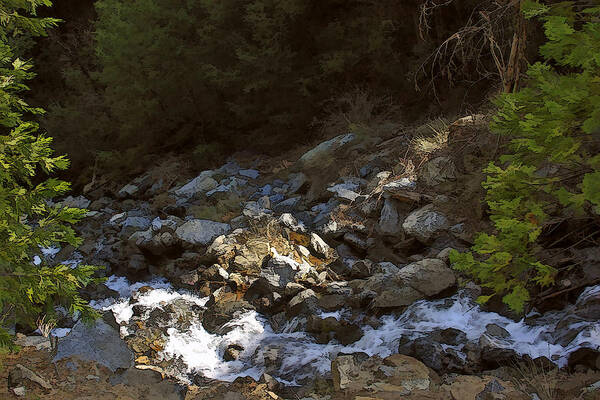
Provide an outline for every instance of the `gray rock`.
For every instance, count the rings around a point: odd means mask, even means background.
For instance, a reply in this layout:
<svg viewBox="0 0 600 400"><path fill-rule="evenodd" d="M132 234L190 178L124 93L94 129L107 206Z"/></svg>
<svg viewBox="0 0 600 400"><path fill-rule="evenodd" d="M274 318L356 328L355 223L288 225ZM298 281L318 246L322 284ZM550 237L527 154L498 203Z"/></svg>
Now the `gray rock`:
<svg viewBox="0 0 600 400"><path fill-rule="evenodd" d="M46 380L36 373L20 364L17 364L14 369L10 371L8 378L8 384L10 388L20 387L25 385L27 380L35 383L45 389L50 390L54 387Z"/></svg>
<svg viewBox="0 0 600 400"><path fill-rule="evenodd" d="M198 176L187 183L179 189L175 190L175 194L180 197L189 198L193 197L200 193L204 193L214 189L219 185L212 177L214 173L213 171L204 171Z"/></svg>
<svg viewBox="0 0 600 400"><path fill-rule="evenodd" d="M395 277L398 281L428 296L434 296L455 285L456 279L454 272L442 261L438 259L426 259L410 264L400 270Z"/></svg>
<svg viewBox="0 0 600 400"><path fill-rule="evenodd" d="M183 246L189 248L200 246L207 246L211 244L214 239L221 235L227 234L230 230L230 225L208 220L202 220L194 219L185 223L176 229L175 233L175 237L181 241Z"/></svg>
<svg viewBox="0 0 600 400"><path fill-rule="evenodd" d="M126 185L118 191L117 196L119 199L123 199L132 197L139 193L139 187L131 183Z"/></svg>
<svg viewBox="0 0 600 400"><path fill-rule="evenodd" d="M310 238L310 244L311 250L318 256L327 259L331 257L334 250L326 243L315 233L311 233Z"/></svg>
<svg viewBox="0 0 600 400"><path fill-rule="evenodd" d="M401 269L394 264L390 262L380 262L374 266L374 268L373 272L378 273L391 275L397 273Z"/></svg>
<svg viewBox="0 0 600 400"><path fill-rule="evenodd" d="M51 343L49 338L42 336L23 336L19 334L15 340L15 344L22 347L35 347L36 350L49 349L51 348Z"/></svg>
<svg viewBox="0 0 600 400"><path fill-rule="evenodd" d="M373 300L371 307L381 310L406 307L410 305L416 301L424 298L424 295L420 292L408 286L397 287L384 290L377 295Z"/></svg>
<svg viewBox="0 0 600 400"><path fill-rule="evenodd" d="M83 196L79 196L75 197L71 196L68 196L60 202L58 204L59 206L64 207L70 207L75 208L88 209L91 203L92 202Z"/></svg>
<svg viewBox="0 0 600 400"><path fill-rule="evenodd" d="M283 213L279 218L279 223L295 232L301 232L303 233L307 231L306 227L303 223L298 221L292 214L288 213Z"/></svg>
<svg viewBox="0 0 600 400"><path fill-rule="evenodd" d="M411 213L405 220L402 225L405 233L416 238L420 241L424 243L430 242L437 235L445 230L449 227L449 222L446 216L435 210L433 205L431 204Z"/></svg>
<svg viewBox="0 0 600 400"><path fill-rule="evenodd" d="M263 207L259 202L249 201L251 202L246 202L244 208L242 212L243 215L252 220L260 220L268 217L273 213L270 209Z"/></svg>
<svg viewBox="0 0 600 400"><path fill-rule="evenodd" d="M414 190L416 187L416 182L408 178L405 177L388 183L383 186L383 191L388 193L393 194L403 191L410 190Z"/></svg>
<svg viewBox="0 0 600 400"><path fill-rule="evenodd" d="M298 264L286 257L276 256L269 260L266 267L261 270L260 277L266 280L273 290L283 292L289 283L293 283L298 272Z"/></svg>
<svg viewBox="0 0 600 400"><path fill-rule="evenodd" d="M317 146L304 154L299 161L300 165L305 168L323 167L323 161L328 158L332 158L333 154L351 142L355 140L355 135L351 133L345 135L341 135L327 141L321 143Z"/></svg>
<svg viewBox="0 0 600 400"><path fill-rule="evenodd" d="M402 231L402 227L400 223L399 215L395 205L395 201L392 199L385 199L384 205L382 209L379 221L379 228L382 233L388 235L394 236L400 234Z"/></svg>
<svg viewBox="0 0 600 400"><path fill-rule="evenodd" d="M456 180L456 168L452 160L448 157L437 157L427 162L422 168L420 172L420 178L427 186L435 186L451 180Z"/></svg>
<svg viewBox="0 0 600 400"><path fill-rule="evenodd" d="M352 247L359 250L366 250L370 247L370 243L369 240L355 233L349 232L345 234L343 238L345 242L349 244Z"/></svg>
<svg viewBox="0 0 600 400"><path fill-rule="evenodd" d="M288 183L288 194L292 195L301 192L306 189L309 183L307 178L305 174L300 172L300 173L291 174Z"/></svg>
<svg viewBox="0 0 600 400"><path fill-rule="evenodd" d="M293 197L280 202L273 207L274 211L278 213L287 213L295 211L301 200L301 197Z"/></svg>
<svg viewBox="0 0 600 400"><path fill-rule="evenodd" d="M254 180L258 178L260 174L259 171L252 169L244 169L246 170L241 170L237 173L240 175Z"/></svg>
<svg viewBox="0 0 600 400"><path fill-rule="evenodd" d="M311 315L315 313L318 307L317 306L318 300L314 290L308 289L301 292L292 298L289 302L287 306L287 313L289 316L306 315Z"/></svg>
<svg viewBox="0 0 600 400"><path fill-rule="evenodd" d="M105 366L112 371L119 369L126 369L132 367L134 362L134 355L121 338L118 331L102 320L98 320L93 324L90 327L80 320L75 325L69 335L59 340L56 355L52 361L56 362L65 358L76 357L86 361L93 361Z"/></svg>
<svg viewBox="0 0 600 400"><path fill-rule="evenodd" d="M121 237L125 237L130 238L131 234L137 231L142 231L146 230L150 227L151 223L150 219L145 217L132 216L126 218L121 224L122 228L120 234Z"/></svg>
<svg viewBox="0 0 600 400"><path fill-rule="evenodd" d="M327 191L334 193L339 200L352 202L354 201L361 195L355 191L359 190L359 185L355 183L349 182L341 183L327 188Z"/></svg>

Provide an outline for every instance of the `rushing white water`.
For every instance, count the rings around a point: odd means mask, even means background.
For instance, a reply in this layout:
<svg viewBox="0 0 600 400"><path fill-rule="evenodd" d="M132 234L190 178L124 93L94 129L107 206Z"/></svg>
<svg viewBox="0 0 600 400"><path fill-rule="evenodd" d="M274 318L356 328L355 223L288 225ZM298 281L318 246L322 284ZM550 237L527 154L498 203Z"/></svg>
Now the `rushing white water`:
<svg viewBox="0 0 600 400"><path fill-rule="evenodd" d="M527 354L534 358L544 355L561 366L566 364L569 354L580 347L600 348L600 322L589 322L579 323L581 331L566 347L555 343L554 336L556 325L565 314L558 312L544 319L544 325L530 325L522 321L516 322L496 313L483 311L463 292L447 299L432 301L423 300L415 303L399 316L385 316L380 319L381 325L376 328L365 325L363 338L351 345L345 346L332 342L328 344L317 344L311 336L303 332L293 332L294 320L281 332L274 332L266 319L254 311L245 312L228 322L225 335L211 334L205 330L199 320L183 331L174 326L168 330L168 339L161 357L168 359L181 358L187 366L189 373L199 373L208 378L231 381L240 376L250 376L257 378L266 371L285 382L294 384L316 373L327 374L332 360L339 352L348 353L359 352L386 357L397 352L400 338L417 339L436 329L454 328L465 332L469 341L476 341L485 333L487 324L496 324L510 333L507 339L492 338L499 347L509 348L521 355ZM184 299L203 307L209 298L200 298L189 293L174 291L164 279L130 285L125 278L111 277L107 283L110 288L119 292L122 298L118 301L95 303L96 307L112 310L118 322L127 322L133 314L132 306L141 305L151 308L161 307L177 299ZM227 347L234 344L243 347L238 360L226 362L223 357ZM600 294L600 285L586 290L580 297L578 302ZM320 317L348 318L349 312L320 313ZM134 299L129 298L133 292L143 286L155 287Z"/></svg>

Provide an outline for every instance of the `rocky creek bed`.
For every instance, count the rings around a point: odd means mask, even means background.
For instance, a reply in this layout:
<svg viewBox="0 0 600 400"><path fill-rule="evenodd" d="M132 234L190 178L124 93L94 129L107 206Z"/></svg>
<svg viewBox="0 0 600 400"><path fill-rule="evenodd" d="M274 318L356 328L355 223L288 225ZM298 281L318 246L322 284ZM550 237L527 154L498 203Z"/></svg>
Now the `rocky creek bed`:
<svg viewBox="0 0 600 400"><path fill-rule="evenodd" d="M483 291L456 273L447 262L450 249L466 250L482 221L471 218L465 183L471 175L464 162L445 155L432 158L418 170L388 168L402 144L385 146L376 153L350 133L330 140L306 152L287 173L265 173L265 168L242 168L234 160L216 170L204 171L189 181L173 184L149 171L114 193L98 191L62 200L63 204L89 208L88 216L78 228L85 241L79 249L44 249L43 256L47 262L86 263L106 266L107 283L86 290L85 294L104 317L91 327L65 316L52 333L59 338L53 361L60 363L75 357L99 364L113 374L134 369L158 373L188 387L188 398L225 398L226 393L245 393L233 398L344 398L361 395L365 398L536 398L515 386L503 369L521 363L536 363L549 370L558 367L586 375L600 368L600 251L596 246L569 249L572 259L585 267L559 281L567 294L558 306L530 310L526 317L515 317L501 307L482 308L474 301ZM333 176L326 175L322 168L350 162L361 165L351 175L341 166Z"/></svg>

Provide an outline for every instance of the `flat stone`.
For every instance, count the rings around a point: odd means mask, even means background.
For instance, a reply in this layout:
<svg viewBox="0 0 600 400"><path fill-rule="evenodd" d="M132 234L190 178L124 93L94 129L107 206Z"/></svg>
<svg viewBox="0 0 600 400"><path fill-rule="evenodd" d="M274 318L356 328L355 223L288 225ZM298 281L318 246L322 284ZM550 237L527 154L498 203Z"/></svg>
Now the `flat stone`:
<svg viewBox="0 0 600 400"><path fill-rule="evenodd" d="M211 244L214 239L229 232L231 228L228 224L207 220L190 220L176 229L175 233L175 237L180 240L185 247L207 246Z"/></svg>
<svg viewBox="0 0 600 400"><path fill-rule="evenodd" d="M132 367L134 362L134 355L121 338L117 330L102 320L98 320L90 326L79 320L73 328L70 334L58 341L57 353L53 360L55 362L66 358L75 357L79 358L85 361L93 361L103 365L112 371L123 368L124 369Z"/></svg>

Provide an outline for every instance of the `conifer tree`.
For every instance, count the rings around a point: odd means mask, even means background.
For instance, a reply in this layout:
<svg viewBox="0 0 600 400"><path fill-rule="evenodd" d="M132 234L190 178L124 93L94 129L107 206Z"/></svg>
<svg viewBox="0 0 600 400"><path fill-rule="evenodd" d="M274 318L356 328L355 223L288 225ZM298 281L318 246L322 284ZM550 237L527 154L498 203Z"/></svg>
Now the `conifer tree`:
<svg viewBox="0 0 600 400"><path fill-rule="evenodd" d="M88 320L97 314L78 294L78 289L98 279L93 276L98 267L88 266L47 265L39 256L41 248L63 244L76 245L80 243L71 225L85 216L85 210L55 205L50 200L69 191L69 183L53 178L44 180L43 175L67 168L70 162L63 156L54 157L50 146L52 139L41 134L37 124L30 119L32 115L44 113L42 109L30 107L19 95L27 89L26 81L34 76L31 64L14 56L13 45L19 39L28 35L33 37L45 35L47 29L54 27L59 21L52 18L36 18L36 11L39 6L51 6L50 0L3 0L0 4L0 345L9 345L12 339L5 327L15 322L32 325L40 314L53 315L55 306L66 306L71 313L79 313Z"/></svg>
<svg viewBox="0 0 600 400"><path fill-rule="evenodd" d="M499 108L491 127L494 132L509 138L509 153L500 158L500 164L492 162L484 171L488 178L483 184L495 229L493 234L482 233L477 237L471 253L451 253L451 260L456 268L476 278L491 294L480 297L479 301L484 303L498 294L512 310L521 313L531 299L530 290L536 287L545 287L553 284L557 273L556 269L539 261L539 254L543 250L539 242L545 223L552 217L567 218L574 213L597 219L600 212L600 89L600 8L595 0L583 8L574 2L563 2L552 6L531 0L523 1L522 10L527 18L538 17L543 20L547 42L539 49L545 60L529 67L527 86L516 93L502 94L497 101Z"/></svg>

